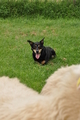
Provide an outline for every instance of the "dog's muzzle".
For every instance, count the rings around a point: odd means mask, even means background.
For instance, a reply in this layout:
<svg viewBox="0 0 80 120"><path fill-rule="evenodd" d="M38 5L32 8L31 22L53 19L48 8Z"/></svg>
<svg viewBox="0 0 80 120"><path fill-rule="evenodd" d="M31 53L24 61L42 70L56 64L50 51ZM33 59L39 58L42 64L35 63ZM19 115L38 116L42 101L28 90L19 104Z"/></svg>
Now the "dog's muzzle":
<svg viewBox="0 0 80 120"><path fill-rule="evenodd" d="M40 50L34 50L36 59L39 59L41 54L41 50L43 49L38 49Z"/></svg>

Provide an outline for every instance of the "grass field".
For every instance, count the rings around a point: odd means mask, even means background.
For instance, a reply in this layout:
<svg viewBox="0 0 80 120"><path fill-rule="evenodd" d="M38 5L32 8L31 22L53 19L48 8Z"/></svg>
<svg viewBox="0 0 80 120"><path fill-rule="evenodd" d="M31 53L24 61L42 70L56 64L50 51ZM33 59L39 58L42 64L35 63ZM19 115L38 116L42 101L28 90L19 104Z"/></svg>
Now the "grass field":
<svg viewBox="0 0 80 120"><path fill-rule="evenodd" d="M19 18L9 19L11 18L5 19L0 19L0 76L1 76L5 75L11 77L18 77L22 83L23 83L36 90L40 92L41 89L45 83L45 80L56 70L62 66L70 65L75 64L79 64L80 62L80 20L76 19L68 19L70 20L64 19L51 20L49 19L43 19L42 17L38 17L33 19L27 19L26 17L24 18ZM32 52L30 46L27 42L28 38L29 39L33 41L38 41L42 39L44 36L45 38L44 45L47 46L49 46L55 49L57 55L55 59L51 60L47 65L43 66L39 64L35 63L32 57Z"/></svg>

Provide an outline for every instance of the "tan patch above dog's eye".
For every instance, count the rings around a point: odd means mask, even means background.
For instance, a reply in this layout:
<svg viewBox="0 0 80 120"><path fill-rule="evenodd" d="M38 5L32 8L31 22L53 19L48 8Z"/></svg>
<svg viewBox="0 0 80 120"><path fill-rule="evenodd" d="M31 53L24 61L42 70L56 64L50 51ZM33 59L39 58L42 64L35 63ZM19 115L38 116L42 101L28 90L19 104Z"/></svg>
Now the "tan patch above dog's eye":
<svg viewBox="0 0 80 120"><path fill-rule="evenodd" d="M36 43L35 46L36 47L37 47Z"/></svg>
<svg viewBox="0 0 80 120"><path fill-rule="evenodd" d="M40 45L38 45L38 48L40 48Z"/></svg>

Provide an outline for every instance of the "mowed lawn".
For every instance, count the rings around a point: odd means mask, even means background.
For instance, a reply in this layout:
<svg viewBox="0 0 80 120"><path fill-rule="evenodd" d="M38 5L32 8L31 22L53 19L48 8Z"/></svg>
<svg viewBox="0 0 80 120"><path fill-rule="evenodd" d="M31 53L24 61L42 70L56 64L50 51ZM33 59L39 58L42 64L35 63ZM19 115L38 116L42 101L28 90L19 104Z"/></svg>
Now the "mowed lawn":
<svg viewBox="0 0 80 120"><path fill-rule="evenodd" d="M21 82L34 89L40 92L45 83L47 78L55 71L62 66L70 65L75 64L79 64L80 62L80 20L76 19L59 19L55 20L47 19L43 19L42 17L32 18L34 19L25 17L23 18L16 18L0 19L0 76L6 75L7 76L11 77L15 77L19 78ZM44 44L45 46L49 46L55 49L57 55L56 58L48 62L48 64L43 66L34 62L33 58L32 57L32 52L29 43L27 43L27 40L38 41L39 41L44 37L45 37Z"/></svg>

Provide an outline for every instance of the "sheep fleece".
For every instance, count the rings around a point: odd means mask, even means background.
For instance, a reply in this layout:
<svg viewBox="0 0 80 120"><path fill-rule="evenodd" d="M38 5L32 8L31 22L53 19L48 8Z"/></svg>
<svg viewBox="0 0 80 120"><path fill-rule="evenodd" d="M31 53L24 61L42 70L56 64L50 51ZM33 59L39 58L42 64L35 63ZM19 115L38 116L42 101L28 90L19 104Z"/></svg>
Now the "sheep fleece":
<svg viewBox="0 0 80 120"><path fill-rule="evenodd" d="M77 82L80 77L80 65L71 65L73 66L62 67L53 73L46 81L46 83L41 92L42 93L39 93L35 91L21 83L20 82L17 78L10 78L5 76L1 77L0 78L0 120L80 120L80 90L77 85Z"/></svg>

